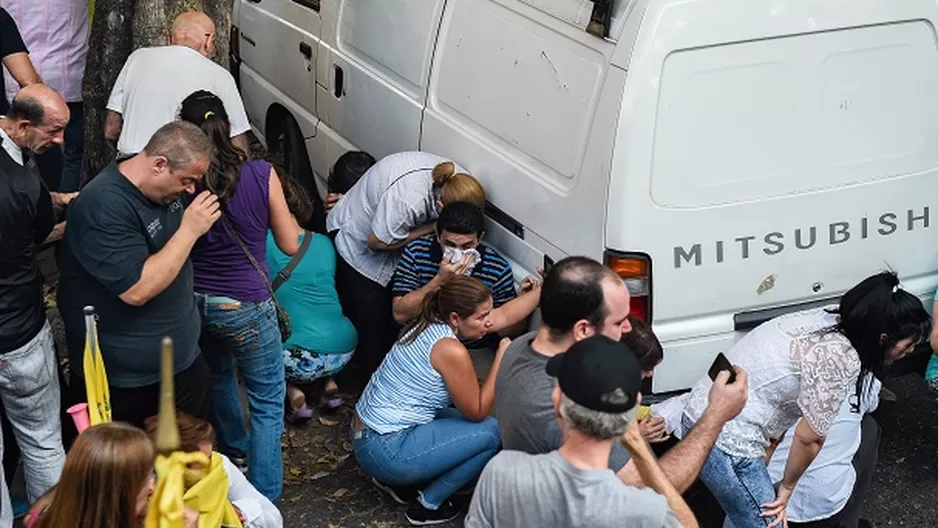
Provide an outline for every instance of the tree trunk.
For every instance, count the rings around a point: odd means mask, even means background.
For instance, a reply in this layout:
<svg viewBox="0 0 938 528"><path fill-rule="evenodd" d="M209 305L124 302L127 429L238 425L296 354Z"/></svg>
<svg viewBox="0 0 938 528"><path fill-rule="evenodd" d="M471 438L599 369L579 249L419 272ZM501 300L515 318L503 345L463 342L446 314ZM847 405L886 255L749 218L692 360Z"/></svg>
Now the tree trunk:
<svg viewBox="0 0 938 528"><path fill-rule="evenodd" d="M96 0L83 84L85 148L84 155L84 180L91 178L114 159L116 153L104 139L104 128L107 110L106 104L112 88L128 56L137 48L167 44L169 28L176 15L187 10L201 10L214 20L216 27L216 51L215 60L227 68L228 61L228 40L233 0Z"/></svg>

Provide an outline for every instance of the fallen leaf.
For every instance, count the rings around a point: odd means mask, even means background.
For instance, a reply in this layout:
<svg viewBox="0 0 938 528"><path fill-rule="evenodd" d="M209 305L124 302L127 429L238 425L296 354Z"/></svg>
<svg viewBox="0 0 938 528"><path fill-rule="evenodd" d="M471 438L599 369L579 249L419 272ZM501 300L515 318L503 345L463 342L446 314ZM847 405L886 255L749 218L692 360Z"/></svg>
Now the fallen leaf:
<svg viewBox="0 0 938 528"><path fill-rule="evenodd" d="M288 470L290 474L294 476L298 476L302 474L303 472L302 468L293 467Z"/></svg>
<svg viewBox="0 0 938 528"><path fill-rule="evenodd" d="M349 490L345 488L341 488L337 490L332 494L332 497L337 499L341 498L347 494Z"/></svg>
<svg viewBox="0 0 938 528"><path fill-rule="evenodd" d="M310 477L309 476L309 480L317 480L323 478L332 474L331 472L327 471L320 471Z"/></svg>
<svg viewBox="0 0 938 528"><path fill-rule="evenodd" d="M352 452L353 450L351 443L347 442L343 442L342 446L345 451L348 452Z"/></svg>
<svg viewBox="0 0 938 528"><path fill-rule="evenodd" d="M327 426L334 426L339 424L339 422L337 421L331 420L326 418L322 416L318 416L318 420L322 425Z"/></svg>

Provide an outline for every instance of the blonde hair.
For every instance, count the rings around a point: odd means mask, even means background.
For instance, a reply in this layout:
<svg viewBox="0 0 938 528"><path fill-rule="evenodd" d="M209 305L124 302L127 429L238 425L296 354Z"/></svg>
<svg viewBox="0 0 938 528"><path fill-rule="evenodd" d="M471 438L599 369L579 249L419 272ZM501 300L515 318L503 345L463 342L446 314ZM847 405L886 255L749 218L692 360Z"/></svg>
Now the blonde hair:
<svg viewBox="0 0 938 528"><path fill-rule="evenodd" d="M475 178L468 174L455 172L455 164L450 161L437 164L432 173L434 191L438 192L438 197L444 206L456 202L469 202L484 210L485 196L483 187Z"/></svg>

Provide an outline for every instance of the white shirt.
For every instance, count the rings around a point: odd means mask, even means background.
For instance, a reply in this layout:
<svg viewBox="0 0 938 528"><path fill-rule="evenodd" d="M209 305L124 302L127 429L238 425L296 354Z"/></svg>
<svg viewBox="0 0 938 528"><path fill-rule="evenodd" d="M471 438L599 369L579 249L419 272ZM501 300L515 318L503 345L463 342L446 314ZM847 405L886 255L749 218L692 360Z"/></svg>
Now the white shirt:
<svg viewBox="0 0 938 528"><path fill-rule="evenodd" d="M232 462L226 456L221 455L224 469L229 478L229 486L228 499L242 514L245 518L244 528L282 528L283 524L282 515L273 503L258 492Z"/></svg>
<svg viewBox="0 0 938 528"><path fill-rule="evenodd" d="M2 147L13 160L18 164L22 166L24 165L24 158L22 150L8 135L1 127L0 129L0 141L2 141Z"/></svg>
<svg viewBox="0 0 938 528"><path fill-rule="evenodd" d="M852 494L856 479L856 472L852 462L861 442L861 421L864 415L873 412L878 405L881 383L874 378L871 384L865 388L858 413L853 412L853 406L858 401L854 393L843 404L835 422L828 432L823 447L799 481L789 501L787 509L789 521L804 523L830 518L842 510ZM790 430L774 453L767 468L773 482L781 482L785 467L791 448L793 434Z"/></svg>
<svg viewBox="0 0 938 528"><path fill-rule="evenodd" d="M860 360L848 339L841 333L827 330L836 325L836 315L819 308L785 315L766 322L743 337L726 355L731 362L747 371L749 385L747 402L742 412L723 427L716 444L724 453L742 458L763 458L772 439L778 439L802 417L818 435L826 435L835 420L842 405L860 372ZM708 405L708 393L713 383L707 375L694 387L688 400L685 415L695 424Z"/></svg>
<svg viewBox="0 0 938 528"><path fill-rule="evenodd" d="M0 0L0 6L6 9L16 23L29 53L30 59L45 84L57 91L68 102L82 102L82 85L90 29L88 0ZM12 100L20 87L8 72L5 78L5 87L8 100Z"/></svg>
<svg viewBox="0 0 938 528"><path fill-rule="evenodd" d="M135 154L141 152L155 132L164 125L178 119L182 101L191 94L199 90L211 91L222 100L231 122L231 138L250 130L250 125L234 80L228 71L193 49L183 46L161 46L139 49L130 55L120 73L110 95L107 105L107 109L122 114L123 124L117 150L123 154Z"/></svg>
<svg viewBox="0 0 938 528"><path fill-rule="evenodd" d="M395 271L398 253L391 251L373 252L368 246L369 234L374 233L379 240L389 245L402 242L412 230L436 219L438 214L432 188L433 184L432 171L439 164L449 160L433 154L422 152L403 152L386 156L373 165L349 191L339 201L327 217L327 230L331 232L339 229L335 242L337 251L348 264L360 274L383 286L387 285ZM454 170L458 173L468 172L457 165Z"/></svg>

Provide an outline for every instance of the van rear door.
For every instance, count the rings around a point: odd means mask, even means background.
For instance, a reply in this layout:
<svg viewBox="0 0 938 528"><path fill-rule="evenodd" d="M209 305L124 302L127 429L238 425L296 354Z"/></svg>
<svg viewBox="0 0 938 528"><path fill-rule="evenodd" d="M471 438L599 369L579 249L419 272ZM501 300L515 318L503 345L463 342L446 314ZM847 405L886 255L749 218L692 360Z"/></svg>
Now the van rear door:
<svg viewBox="0 0 938 528"><path fill-rule="evenodd" d="M655 392L687 388L701 376L716 353L729 347L748 328L771 314L765 308L798 306L813 301L833 300L866 276L889 267L898 272L909 290L924 297L938 284L938 246L935 242L938 189L938 5L930 0L773 1L733 0L695 1L665 0L649 3L635 37L617 135L607 213L606 244L611 249L648 255L652 261L651 300L655 328L666 345L666 359L655 376Z"/></svg>

